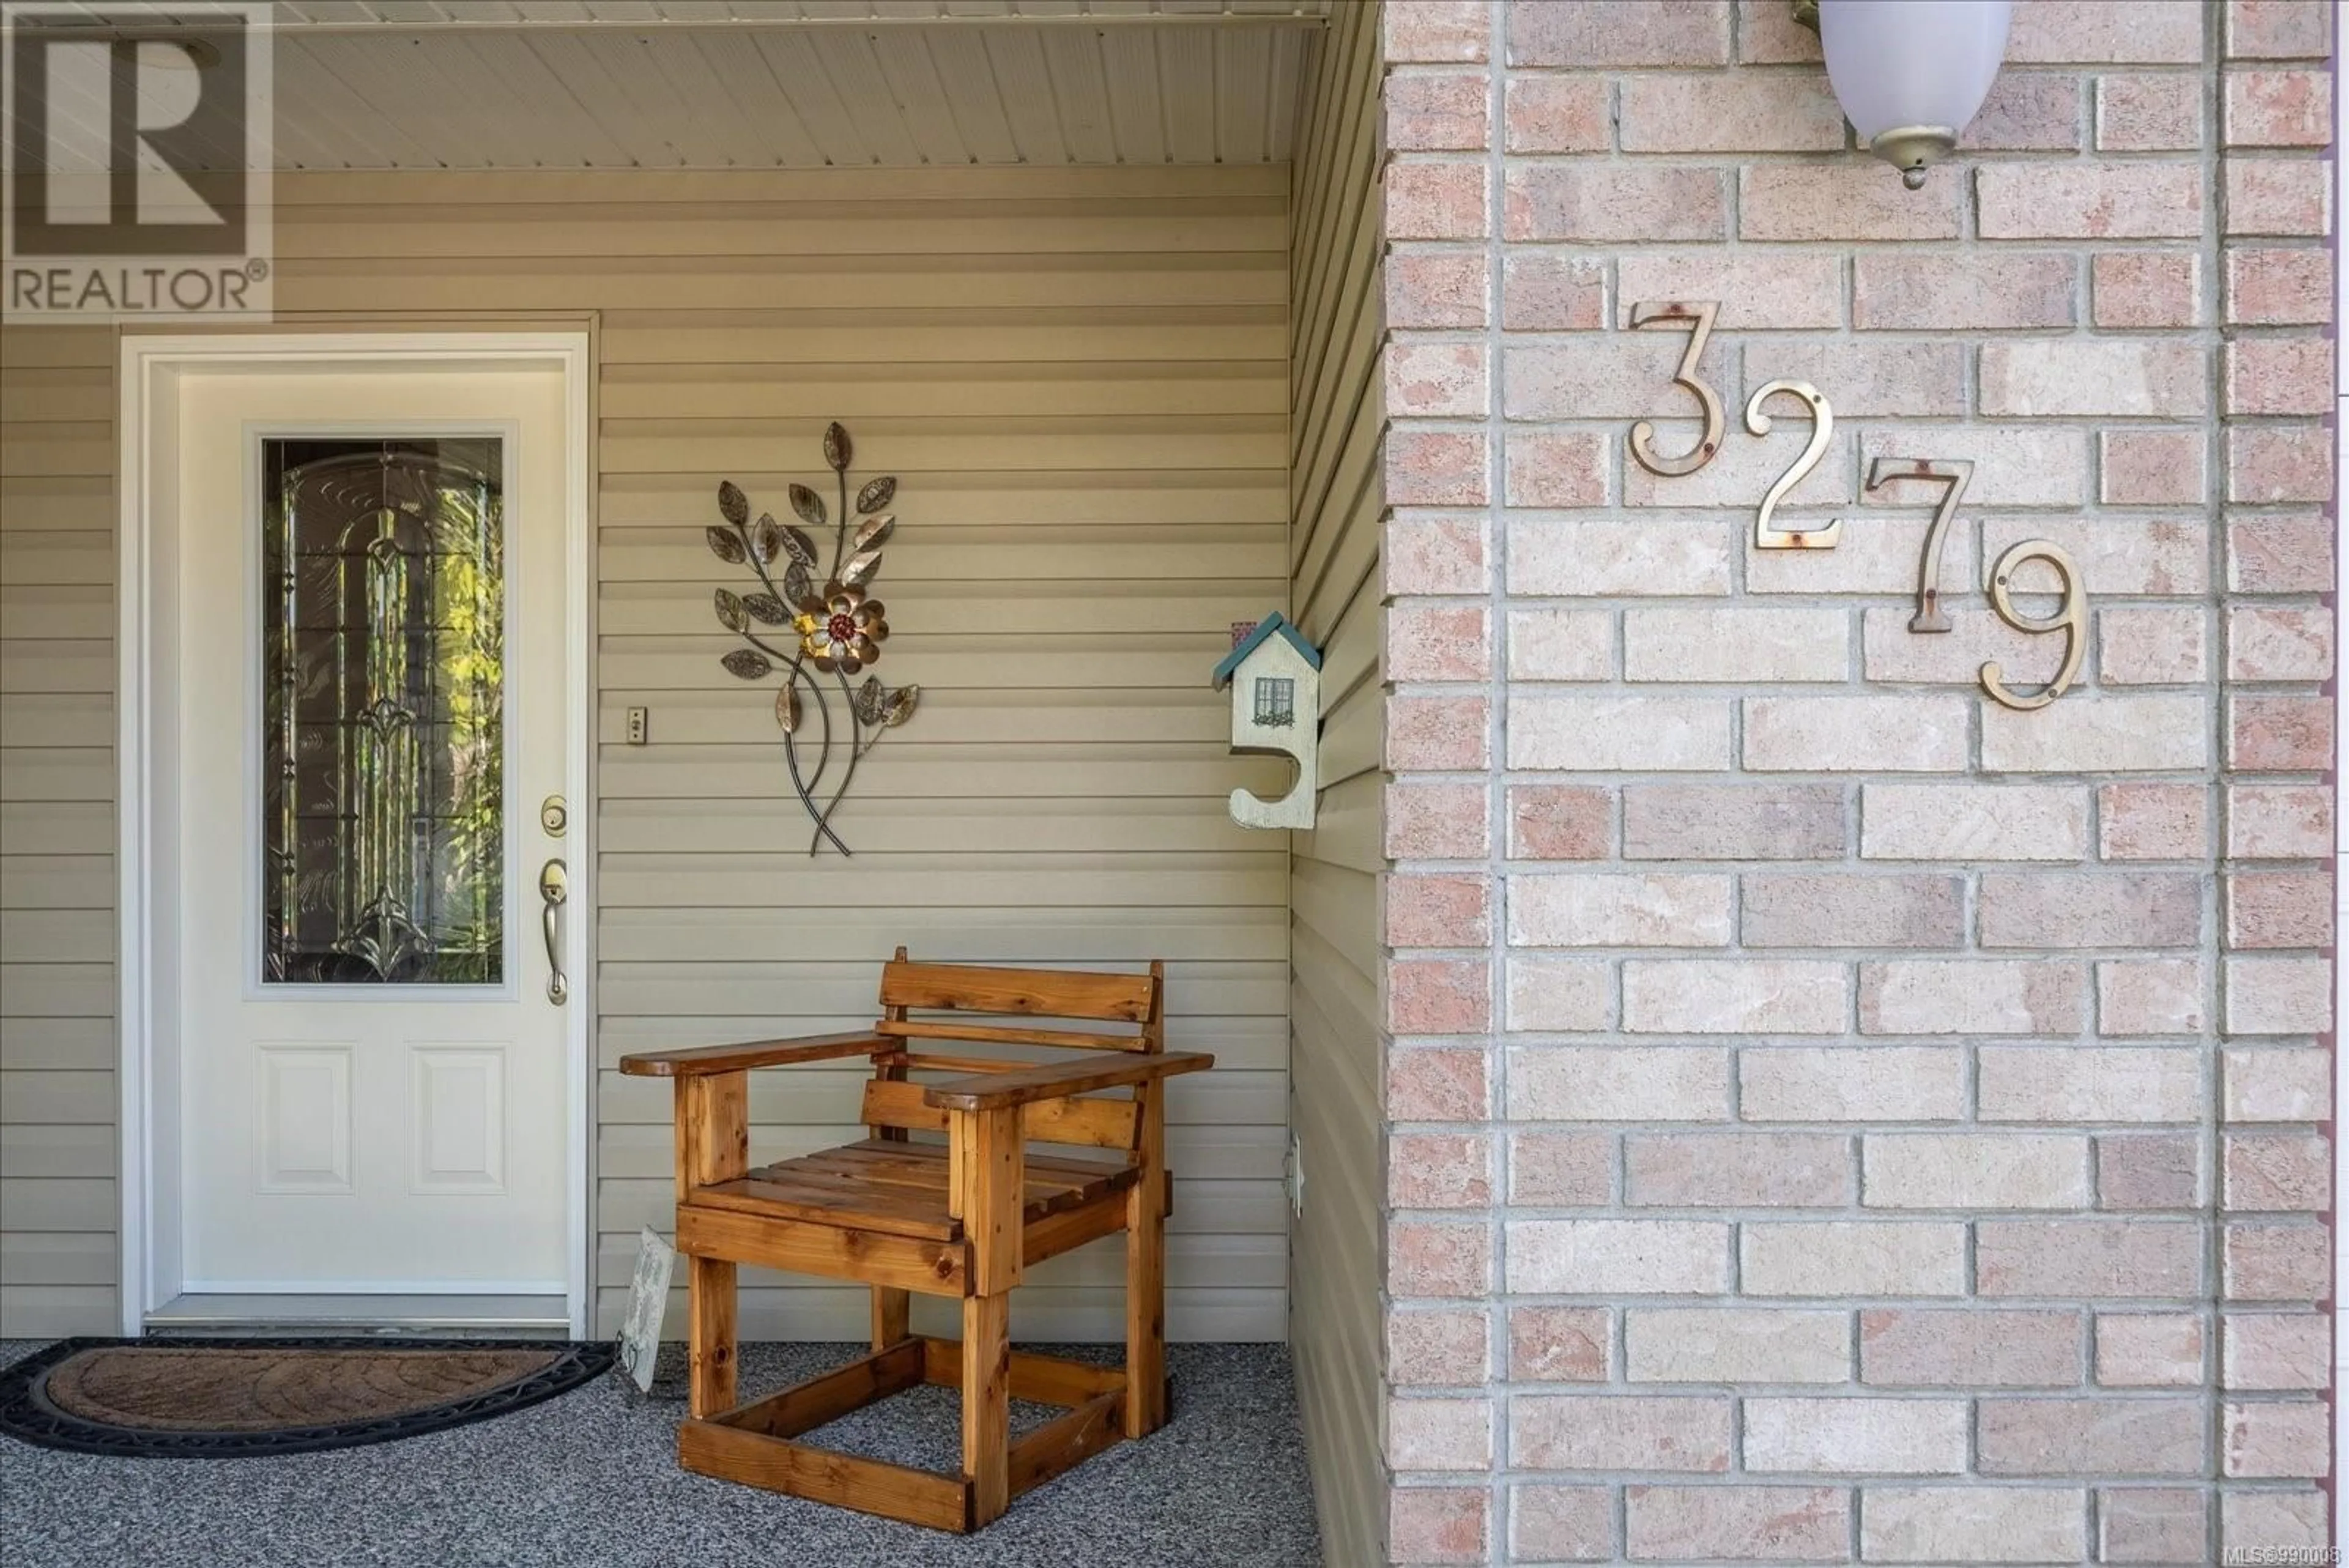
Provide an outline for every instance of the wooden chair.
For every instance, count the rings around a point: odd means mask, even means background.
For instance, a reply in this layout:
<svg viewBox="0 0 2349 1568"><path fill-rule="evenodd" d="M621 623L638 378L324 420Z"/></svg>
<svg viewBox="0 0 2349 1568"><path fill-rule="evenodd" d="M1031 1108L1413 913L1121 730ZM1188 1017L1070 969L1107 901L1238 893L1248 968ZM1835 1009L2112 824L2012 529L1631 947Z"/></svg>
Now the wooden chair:
<svg viewBox="0 0 2349 1568"><path fill-rule="evenodd" d="M1163 1225L1173 1200L1164 1154L1164 1078L1212 1066L1212 1055L1164 1051L1163 963L1143 976L912 963L902 946L882 972L879 1022L864 1033L627 1055L623 1073L676 1079L677 1246L688 1261L690 1417L679 1428L679 1463L688 1469L940 1529L970 1532L999 1517L1014 1497L1118 1441L1148 1434L1164 1422ZM872 1353L843 1368L750 1403L736 1403L736 1271L743 1263L864 1282L872 1288ZM1126 1233L1126 1360L1123 1371L1010 1349L1009 1296L1029 1266L1122 1229ZM863 1057L874 1063L861 1112L872 1136L859 1143L752 1169L748 1157L748 1071L758 1067ZM797 1437L869 1402L925 1383L960 1387L963 1464L959 1476L916 1469L796 1442ZM1073 1047L1093 1054L1043 1064L921 1051L925 1041ZM960 1342L909 1333L911 1292L960 1300ZM1008 1402L1013 1397L1067 1407L1066 1413L1011 1442ZM1132 1033L961 1022L957 1013L1135 1024ZM1117 1150L1117 1158L1026 1152L1028 1141ZM916 1083L909 1075L944 1072L945 1082Z"/></svg>

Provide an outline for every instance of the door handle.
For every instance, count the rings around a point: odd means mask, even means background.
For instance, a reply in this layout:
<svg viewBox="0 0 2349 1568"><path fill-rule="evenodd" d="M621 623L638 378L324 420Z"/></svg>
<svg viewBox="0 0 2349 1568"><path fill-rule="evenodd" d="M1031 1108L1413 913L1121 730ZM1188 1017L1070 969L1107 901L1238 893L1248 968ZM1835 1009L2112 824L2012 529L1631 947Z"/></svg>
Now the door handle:
<svg viewBox="0 0 2349 1568"><path fill-rule="evenodd" d="M551 971L547 986L548 1001L559 1006L566 1002L568 987L562 963L559 911L567 900L567 878L564 862L559 858L549 858L543 867L537 880L542 901L543 929Z"/></svg>

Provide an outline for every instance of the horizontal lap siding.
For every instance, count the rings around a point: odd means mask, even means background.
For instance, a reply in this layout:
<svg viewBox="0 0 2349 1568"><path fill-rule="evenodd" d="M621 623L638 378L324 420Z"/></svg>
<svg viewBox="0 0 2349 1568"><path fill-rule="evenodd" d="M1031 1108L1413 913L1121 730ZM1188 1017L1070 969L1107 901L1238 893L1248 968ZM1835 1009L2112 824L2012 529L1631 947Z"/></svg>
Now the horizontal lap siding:
<svg viewBox="0 0 2349 1568"><path fill-rule="evenodd" d="M874 1017L874 963L901 941L924 957L1121 966L1169 960L1172 1044L1217 1051L1225 1068L1172 1097L1180 1195L1170 1253L1170 1330L1182 1338L1278 1337L1284 1312L1278 1163L1285 1101L1283 857L1227 823L1222 797L1259 772L1229 757L1207 675L1226 632L1283 582L1285 202L1277 174L1236 171L1213 180L1049 175L755 177L674 202L624 176L604 182L432 179L412 185L414 210L298 198L281 213L280 246L305 259L305 301L330 310L383 298L413 309L595 309L602 324L598 397L598 1333L616 1327L640 1225L668 1226L668 1088L616 1075L626 1051L854 1026ZM897 473L899 529L876 583L894 630L877 672L926 689L921 712L865 758L835 825L858 855L812 860L771 719L771 689L723 675L709 594L734 577L701 544L720 476L780 511L786 483L822 473L816 435L838 417L856 439L855 474ZM753 1088L753 1156L781 1158L856 1136L857 1075L819 1070L766 1075ZM1037 1270L1024 1328L1062 1336L1114 1338L1121 1324L1113 1245ZM744 1329L754 1336L839 1337L864 1333L866 1309L855 1291L755 1272L745 1275ZM626 709L650 709L650 744L625 744Z"/></svg>
<svg viewBox="0 0 2349 1568"><path fill-rule="evenodd" d="M1315 830L1295 835L1291 887L1294 1117L1307 1178L1291 1262L1299 1386L1329 1562L1382 1561L1377 1529L1385 1483L1379 1450L1381 1136L1378 874L1382 866L1379 557L1381 497L1375 470L1384 418L1378 372L1381 327L1376 138L1379 63L1377 7L1343 7L1323 46L1296 168L1293 299L1290 597L1300 628L1323 652L1320 796Z"/></svg>
<svg viewBox="0 0 2349 1568"><path fill-rule="evenodd" d="M974 174L938 197L552 210L498 223L513 269L602 311L599 659L599 1329L615 1326L641 1224L667 1225L669 1090L613 1071L628 1050L852 1027L874 1017L874 962L899 943L933 959L1118 966L1168 960L1171 1044L1216 1052L1222 1066L1169 1096L1179 1197L1169 1244L1169 1330L1179 1338L1278 1338L1283 1331L1284 857L1228 823L1223 797L1266 770L1228 756L1221 703L1206 684L1229 626L1282 589L1285 206L1276 178L1237 171L1169 194L1041 174ZM722 676L709 592L730 577L701 544L720 475L780 511L786 483L822 472L815 435L838 417L856 441L854 477L895 472L899 526L876 585L893 628L877 673L925 688L921 712L865 758L835 825L857 855L811 859L771 721L771 688ZM753 1080L753 1158L784 1158L856 1137L859 1074L814 1068ZM1040 1267L1015 1310L1021 1333L1099 1339L1122 1332L1114 1241ZM748 1334L840 1338L865 1333L867 1308L858 1291L751 1271L741 1307ZM403 262L337 252L351 280L443 260L405 240ZM650 709L650 745L623 743L629 706Z"/></svg>
<svg viewBox="0 0 2349 1568"><path fill-rule="evenodd" d="M0 329L0 1337L38 1337L74 1332L110 1332L118 1318L114 877L114 335L106 329Z"/></svg>
<svg viewBox="0 0 2349 1568"><path fill-rule="evenodd" d="M1276 767L1233 758L1209 674L1234 621L1281 601L1287 587L1287 173L1281 168L468 175L429 173L282 175L276 222L282 323L382 328L597 325L597 1333L615 1330L640 1224L667 1228L667 1089L616 1073L626 1051L851 1026L873 1018L875 963L901 941L924 957L1120 967L1168 960L1171 1045L1216 1051L1224 1066L1170 1095L1178 1197L1169 1251L1169 1329L1178 1339L1278 1338L1285 1333L1286 855L1226 818L1233 786L1272 787ZM48 332L4 378L9 514L0 580L9 648L0 737L0 821L10 875L0 895L0 957L26 966L44 1017L8 1023L5 1117L39 1131L4 1168L9 1307L47 1272L104 1265L99 1280L22 1332L100 1329L111 1320L112 1225L78 1231L112 1172L111 967L60 959L74 931L112 951L111 334ZM725 676L709 595L736 576L701 545L721 476L780 512L786 483L822 473L817 435L835 417L854 434L857 474L897 473L899 528L877 583L894 629L878 673L926 688L920 714L866 757L836 824L858 856L811 860L771 721L771 691ZM753 1155L778 1158L855 1135L853 1075L769 1074L754 1094ZM1037 1270L1019 1326L1055 1337L1117 1338L1123 1328L1113 1248L1094 1247ZM813 1339L863 1334L865 1308L850 1290L748 1273L745 1333ZM626 710L649 707L651 744L625 744ZM93 1007L69 1043L47 1011Z"/></svg>

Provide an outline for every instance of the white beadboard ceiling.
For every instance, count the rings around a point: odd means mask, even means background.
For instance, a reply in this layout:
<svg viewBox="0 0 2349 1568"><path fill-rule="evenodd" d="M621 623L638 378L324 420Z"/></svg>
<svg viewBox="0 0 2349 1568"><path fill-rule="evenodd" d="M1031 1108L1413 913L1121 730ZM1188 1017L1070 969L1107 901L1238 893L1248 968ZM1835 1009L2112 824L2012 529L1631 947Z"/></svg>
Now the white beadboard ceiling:
<svg viewBox="0 0 2349 1568"><path fill-rule="evenodd" d="M282 169L754 168L1260 163L1288 160L1301 76L1332 5L1361 0L280 0L274 46L275 162Z"/></svg>

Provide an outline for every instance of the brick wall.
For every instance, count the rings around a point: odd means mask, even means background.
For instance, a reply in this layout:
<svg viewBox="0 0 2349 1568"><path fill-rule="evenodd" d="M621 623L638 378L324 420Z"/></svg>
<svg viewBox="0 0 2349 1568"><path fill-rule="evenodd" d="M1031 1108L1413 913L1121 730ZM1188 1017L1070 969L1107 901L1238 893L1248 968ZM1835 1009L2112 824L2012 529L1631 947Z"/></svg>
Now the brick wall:
<svg viewBox="0 0 2349 1568"><path fill-rule="evenodd" d="M1387 0L1388 720L1387 1410L1390 1555L1401 1563L1641 1561L2212 1563L2227 1549L2326 1540L2331 923L2333 467L2327 4L2308 0L2020 0L2006 67L1960 160L1915 192L1848 145L1817 51L1782 0ZM2094 619L2078 687L2042 712L1998 709L1973 684L1986 658L2029 688L2054 668L2063 640L2007 630L1981 593L1988 563L2023 538L2054 539L2081 565ZM1658 479L1626 459L1629 422L1657 415L1664 452L1691 444L1690 398L1669 384L1685 334L1624 329L1633 300L1718 298L1703 372L1730 410L1726 449L1697 475ZM1839 421L1793 513L1847 521L1832 552L1754 552L1754 507L1809 433L1798 413L1755 440L1738 424L1746 395L1780 376L1816 381ZM1877 454L1975 462L1941 573L1955 631L1908 631L1931 490L1860 491Z"/></svg>

